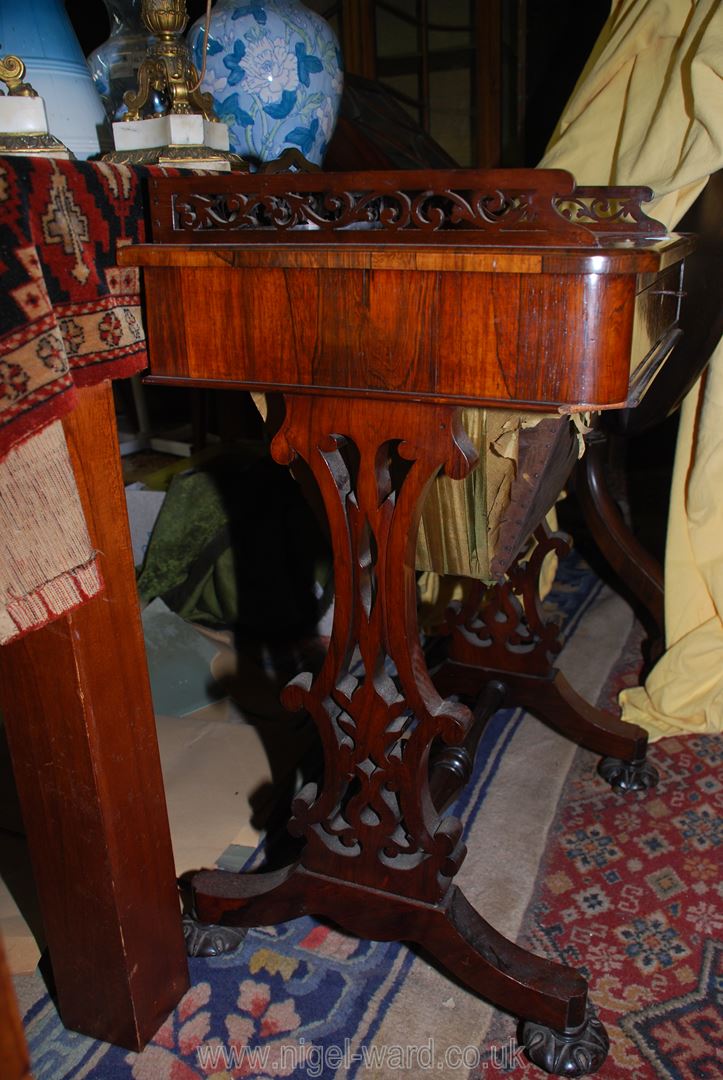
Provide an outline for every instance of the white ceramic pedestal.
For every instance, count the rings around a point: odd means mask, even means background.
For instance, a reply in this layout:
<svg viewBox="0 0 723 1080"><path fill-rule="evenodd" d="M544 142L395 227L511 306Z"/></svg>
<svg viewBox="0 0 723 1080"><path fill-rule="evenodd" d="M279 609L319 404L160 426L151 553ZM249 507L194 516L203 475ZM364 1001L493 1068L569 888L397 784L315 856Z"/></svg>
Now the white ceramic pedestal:
<svg viewBox="0 0 723 1080"><path fill-rule="evenodd" d="M0 97L0 151L4 154L27 154L35 156L47 156L66 159L70 158L70 153L66 147L48 134L48 124L45 103L42 97L6 96Z"/></svg>
<svg viewBox="0 0 723 1080"><path fill-rule="evenodd" d="M173 163L178 167L188 167L208 169L216 171L230 171L230 161L221 157L214 158L214 154L229 152L229 138L227 125L220 122L209 121L199 114L172 114L165 116L136 120L122 120L113 123L113 136L117 153L142 151L166 148L173 151ZM183 148L190 150L187 163L183 161ZM206 148L209 152L208 160L204 158L203 152Z"/></svg>
<svg viewBox="0 0 723 1080"><path fill-rule="evenodd" d="M50 133L60 140L79 159L89 158L110 145L110 135L102 102L95 88L80 45L62 0L18 0L17 4L0 2L0 40L3 52L19 56L26 65L26 78L45 101Z"/></svg>

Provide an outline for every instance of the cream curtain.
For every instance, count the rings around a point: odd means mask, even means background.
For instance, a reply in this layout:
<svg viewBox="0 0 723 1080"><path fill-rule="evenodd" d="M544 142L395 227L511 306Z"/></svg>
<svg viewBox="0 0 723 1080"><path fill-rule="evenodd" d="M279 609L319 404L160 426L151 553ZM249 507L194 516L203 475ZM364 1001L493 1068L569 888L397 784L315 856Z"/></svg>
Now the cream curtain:
<svg viewBox="0 0 723 1080"><path fill-rule="evenodd" d="M647 211L673 229L713 173L723 168L723 4L716 0L617 0L540 165L570 169L580 184L644 184L657 194ZM707 376L693 388L683 405L675 462L665 564L666 651L644 686L622 692L620 700L624 718L647 728L653 740L667 735L723 731L723 343L718 343Z"/></svg>

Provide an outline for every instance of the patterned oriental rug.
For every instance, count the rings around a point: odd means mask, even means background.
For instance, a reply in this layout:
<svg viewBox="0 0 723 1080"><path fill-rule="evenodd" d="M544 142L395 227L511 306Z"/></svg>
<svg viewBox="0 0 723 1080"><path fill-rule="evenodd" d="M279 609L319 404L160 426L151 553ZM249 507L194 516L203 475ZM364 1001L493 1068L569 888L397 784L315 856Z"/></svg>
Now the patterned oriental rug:
<svg viewBox="0 0 723 1080"><path fill-rule="evenodd" d="M98 562L88 534L60 419L76 406L82 388L134 374L147 365L137 270L117 267L116 250L144 238L143 183L148 171L113 165L29 157L0 158L0 270L3 286L0 295L0 645L43 625L96 595L103 587Z"/></svg>
<svg viewBox="0 0 723 1080"><path fill-rule="evenodd" d="M150 170L96 163L57 161L41 158L21 157L0 159L0 256L4 284L0 299L0 457L23 438L67 412L75 405L76 388L132 374L146 366L145 338L141 320L138 270L116 267L117 249L145 238L143 183Z"/></svg>
<svg viewBox="0 0 723 1080"><path fill-rule="evenodd" d="M498 713L484 734L474 778L454 809L466 823L467 858L457 879L470 899L499 931L540 953L576 966L590 981L592 998L611 1037L611 1053L598 1075L611 1078L687 1080L720 1075L723 912L720 881L723 787L721 742L712 737L666 740L652 747L651 758L662 774L659 787L648 795L616 796L596 774L596 760L518 710ZM233 1078L311 1077L391 1079L400 1075L479 1078L500 1072L513 1077L545 1075L525 1061L516 1041L516 1021L465 990L404 944L361 941L307 917L273 928L251 931L237 955L191 961L192 988L143 1052L135 1055L64 1030L39 975L15 980L30 1047L35 1080L226 1080ZM591 699L611 706L619 689L636 680L641 636L628 608L574 557L563 562L551 602L564 620L566 642L560 665L574 685Z"/></svg>

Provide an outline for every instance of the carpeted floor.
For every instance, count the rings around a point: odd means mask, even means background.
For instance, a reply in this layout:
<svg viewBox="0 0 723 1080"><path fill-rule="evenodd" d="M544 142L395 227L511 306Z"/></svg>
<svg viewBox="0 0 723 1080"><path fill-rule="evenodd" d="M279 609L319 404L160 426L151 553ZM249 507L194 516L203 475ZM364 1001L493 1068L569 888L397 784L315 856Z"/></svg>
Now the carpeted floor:
<svg viewBox="0 0 723 1080"><path fill-rule="evenodd" d="M518 941L535 952L575 967L589 982L591 996L611 1038L611 1052L599 1075L611 1078L685 1080L723 1076L723 814L723 743L719 736L695 736L665 739L649 748L649 758L661 776L655 791L631 797L613 794L597 775L595 756L578 750L566 780L532 898ZM600 703L610 707L628 680L637 656L637 634L633 634L607 681ZM511 1018L497 1012L487 1033L491 1044L502 1044L515 1034ZM527 1062L513 1070L516 1077L541 1075Z"/></svg>
<svg viewBox="0 0 723 1080"><path fill-rule="evenodd" d="M469 854L456 880L484 916L503 933L543 954L574 964L590 979L593 998L611 1036L612 1052L599 1075L637 1080L719 1076L714 1056L720 1046L721 928L720 884L721 816L720 742L712 739L666 740L651 751L662 777L659 788L646 796L616 796L595 774L595 759L519 711L499 712L485 733L474 778L454 809L465 821ZM512 1076L543 1075L522 1061L515 1039L515 1022L457 984L404 944L359 941L307 917L274 928L250 932L239 955L191 961L192 988L143 1053L135 1055L64 1031L39 975L16 980L36 1080L188 1080L200 1077L388 1078L434 1071L439 1077L479 1077L502 1071ZM635 679L640 637L628 608L574 558L566 560L551 601L565 619L566 644L560 665L576 688L590 698L611 703L623 681Z"/></svg>

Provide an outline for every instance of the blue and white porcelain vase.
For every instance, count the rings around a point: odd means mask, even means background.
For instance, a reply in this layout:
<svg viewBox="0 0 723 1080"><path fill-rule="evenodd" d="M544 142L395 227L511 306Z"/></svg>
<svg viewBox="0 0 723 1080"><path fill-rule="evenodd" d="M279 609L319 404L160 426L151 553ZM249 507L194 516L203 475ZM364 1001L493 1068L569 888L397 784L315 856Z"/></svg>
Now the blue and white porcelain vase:
<svg viewBox="0 0 723 1080"><path fill-rule="evenodd" d="M80 159L85 159L112 145L103 105L94 85L81 47L62 0L19 0L15 3L0 3L0 42L3 54L16 54L26 63L26 78L44 99L50 133L60 140Z"/></svg>
<svg viewBox="0 0 723 1080"><path fill-rule="evenodd" d="M231 149L246 159L257 162L270 162L292 147L297 149L313 164L320 165L336 123L343 84L341 57L336 35L323 17L310 11L300 0L261 0L255 3L242 3L237 0L219 0L212 10L203 89L212 93L218 118L228 124ZM196 65L201 71L203 57L204 19L198 20L190 30L188 38Z"/></svg>

